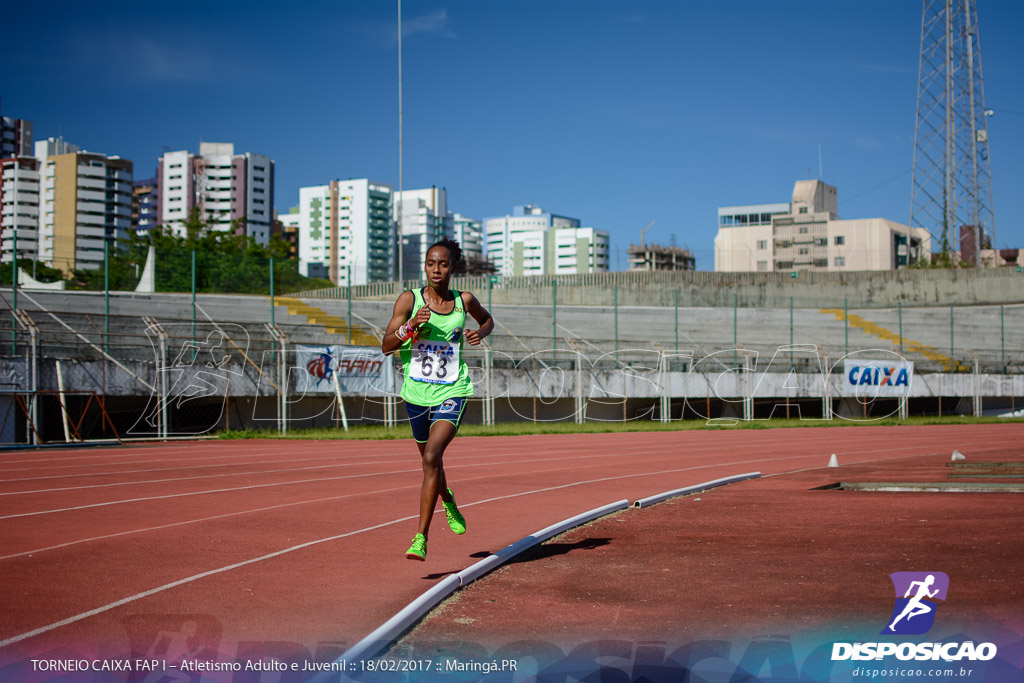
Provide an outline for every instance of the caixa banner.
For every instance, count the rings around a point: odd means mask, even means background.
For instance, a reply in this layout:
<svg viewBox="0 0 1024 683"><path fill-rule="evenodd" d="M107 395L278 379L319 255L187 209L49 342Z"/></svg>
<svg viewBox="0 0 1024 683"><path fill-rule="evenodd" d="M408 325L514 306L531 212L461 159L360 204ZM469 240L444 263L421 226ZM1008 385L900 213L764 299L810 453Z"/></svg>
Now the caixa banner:
<svg viewBox="0 0 1024 683"><path fill-rule="evenodd" d="M868 360L848 357L844 362L844 373L841 385L841 394L848 396L893 397L909 397L913 378L913 362L904 360Z"/></svg>
<svg viewBox="0 0 1024 683"><path fill-rule="evenodd" d="M342 393L374 395L394 393L394 371L391 359L383 355L378 347L356 347L332 345L319 346L297 345L296 350L299 380L293 391L309 393L334 393L334 377L336 376Z"/></svg>

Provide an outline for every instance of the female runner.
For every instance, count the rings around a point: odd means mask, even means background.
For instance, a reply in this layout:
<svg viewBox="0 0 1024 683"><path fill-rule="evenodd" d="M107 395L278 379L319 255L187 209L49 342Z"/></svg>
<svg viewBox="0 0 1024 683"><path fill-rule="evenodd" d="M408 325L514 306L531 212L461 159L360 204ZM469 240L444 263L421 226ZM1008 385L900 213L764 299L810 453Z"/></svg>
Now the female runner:
<svg viewBox="0 0 1024 683"><path fill-rule="evenodd" d="M463 254L458 242L444 238L428 248L424 268L428 283L418 291L405 291L399 296L382 342L382 352L387 355L399 350L404 368L404 379L401 393L421 456L423 472L418 530L405 556L410 559L425 561L429 528L439 495L442 500L450 528L458 535L466 532L466 522L456 505L443 468L443 453L456 434L467 398L473 395L473 389L462 354L463 340L475 346L493 330L494 321L472 293L451 290L448 283ZM465 329L467 312L480 325L478 330Z"/></svg>

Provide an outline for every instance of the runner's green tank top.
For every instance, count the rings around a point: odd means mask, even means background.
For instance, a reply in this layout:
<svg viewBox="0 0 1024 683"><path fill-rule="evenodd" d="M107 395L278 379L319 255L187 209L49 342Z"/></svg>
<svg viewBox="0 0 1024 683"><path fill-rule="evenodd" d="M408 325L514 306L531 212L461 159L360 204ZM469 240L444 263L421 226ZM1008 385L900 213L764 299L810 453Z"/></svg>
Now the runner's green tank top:
<svg viewBox="0 0 1024 683"><path fill-rule="evenodd" d="M414 345L411 340L404 341L399 351L404 370L404 378L401 395L407 402L424 406L438 406L448 398L473 396L473 388L462 352L466 314L460 292L452 290L455 299L453 311L447 315L431 310L429 321L420 327L419 336ZM413 290L414 297L413 316L425 304L421 290Z"/></svg>

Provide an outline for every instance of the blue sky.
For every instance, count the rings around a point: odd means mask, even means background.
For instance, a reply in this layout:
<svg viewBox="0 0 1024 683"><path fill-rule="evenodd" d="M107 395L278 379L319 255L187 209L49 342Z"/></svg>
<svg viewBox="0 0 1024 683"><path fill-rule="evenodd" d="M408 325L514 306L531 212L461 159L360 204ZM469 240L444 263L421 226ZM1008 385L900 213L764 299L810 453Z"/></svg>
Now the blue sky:
<svg viewBox="0 0 1024 683"><path fill-rule="evenodd" d="M611 232L615 260L652 220L646 240L690 246L700 270L711 270L718 206L789 201L794 180L818 177L820 144L824 180L838 187L841 217L909 220L921 11L919 0L636 2L509 0L433 2L403 2L404 188L446 186L451 210L479 218L506 214L517 204L535 204ZM151 176L163 148L198 150L199 140L234 142L237 150L267 154L276 160L276 207L282 212L298 202L298 187L360 176L398 185L397 2L37 2L5 4L0 83L2 114L33 120L37 139L58 135L87 149L133 159L136 178ZM979 21L987 106L997 111L989 123L997 244L1024 247L1024 222L1012 208L1024 183L1023 3L1018 0L982 0Z"/></svg>

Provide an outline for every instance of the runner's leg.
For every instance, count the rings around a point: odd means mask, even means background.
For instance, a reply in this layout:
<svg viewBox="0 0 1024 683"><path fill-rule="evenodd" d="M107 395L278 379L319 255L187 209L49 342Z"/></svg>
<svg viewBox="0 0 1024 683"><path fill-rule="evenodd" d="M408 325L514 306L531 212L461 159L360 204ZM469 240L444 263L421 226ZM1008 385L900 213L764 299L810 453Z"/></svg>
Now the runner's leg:
<svg viewBox="0 0 1024 683"><path fill-rule="evenodd" d="M448 487L445 473L442 462L440 470L440 481L438 489L438 494L444 502L452 502L453 498L448 492ZM422 458L425 451L426 443L417 443Z"/></svg>
<svg viewBox="0 0 1024 683"><path fill-rule="evenodd" d="M421 490L421 504L420 509L419 532L427 538L431 519L435 509L438 496L443 489L447 495L446 479L443 470L443 453L456 434L456 427L452 423L442 420L438 420L431 425L430 436L426 444L422 444L422 455L423 479ZM441 489L443 483L445 488Z"/></svg>

